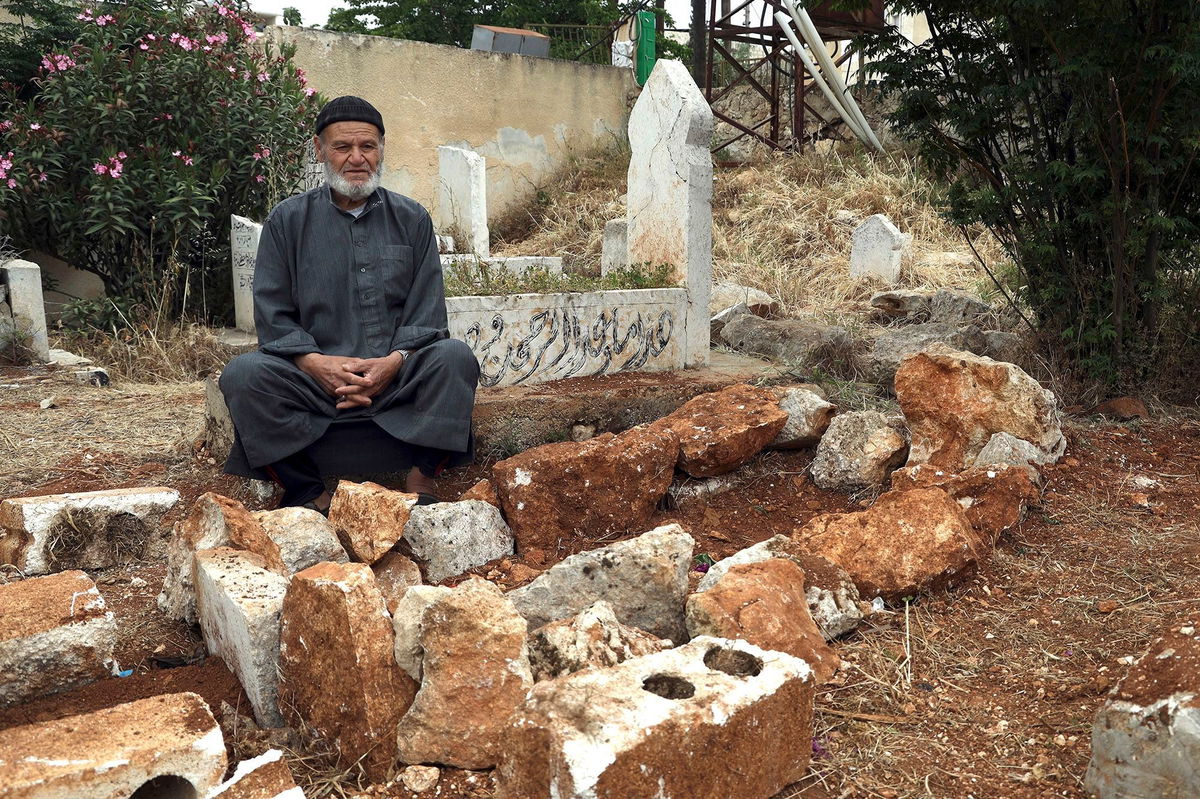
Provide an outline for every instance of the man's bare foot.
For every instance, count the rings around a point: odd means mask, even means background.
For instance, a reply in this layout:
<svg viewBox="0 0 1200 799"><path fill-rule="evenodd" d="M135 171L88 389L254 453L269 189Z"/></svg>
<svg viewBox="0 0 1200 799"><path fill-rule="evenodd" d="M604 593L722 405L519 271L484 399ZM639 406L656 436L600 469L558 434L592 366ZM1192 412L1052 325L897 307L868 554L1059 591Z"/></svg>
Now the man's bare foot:
<svg viewBox="0 0 1200 799"><path fill-rule="evenodd" d="M306 504L324 515L328 515L332 497L331 493L325 489L320 495Z"/></svg>
<svg viewBox="0 0 1200 799"><path fill-rule="evenodd" d="M436 480L423 474L417 467L412 467L406 477L406 490L408 493L436 495Z"/></svg>

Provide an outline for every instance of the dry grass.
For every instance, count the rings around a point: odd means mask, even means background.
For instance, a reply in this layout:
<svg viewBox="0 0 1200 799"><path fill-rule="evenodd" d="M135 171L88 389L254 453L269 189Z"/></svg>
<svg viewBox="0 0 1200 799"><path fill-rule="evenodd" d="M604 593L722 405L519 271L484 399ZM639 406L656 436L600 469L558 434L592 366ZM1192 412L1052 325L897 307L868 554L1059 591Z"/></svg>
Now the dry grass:
<svg viewBox="0 0 1200 799"><path fill-rule="evenodd" d="M716 171L713 202L714 278L753 286L781 299L785 313L836 316L882 287L869 279L850 280L848 273L851 236L856 225L872 214L884 213L903 231L913 236L913 246L902 262L901 288L963 287L991 295L995 289L960 232L939 214L934 185L920 173L912 158L900 151L880 158L834 151L829 153L773 154L754 164ZM543 184L534 202L494 226L497 255L562 255L573 268L593 272L599 262L604 222L622 217L628 152L590 154ZM997 241L983 230L970 231L978 253L993 272L1005 272L1009 264Z"/></svg>
<svg viewBox="0 0 1200 799"><path fill-rule="evenodd" d="M209 328L197 324L161 322L153 326L136 324L113 331L60 331L53 345L91 359L94 363L104 366L112 378L140 383L173 383L194 381L219 371L238 351L220 342Z"/></svg>

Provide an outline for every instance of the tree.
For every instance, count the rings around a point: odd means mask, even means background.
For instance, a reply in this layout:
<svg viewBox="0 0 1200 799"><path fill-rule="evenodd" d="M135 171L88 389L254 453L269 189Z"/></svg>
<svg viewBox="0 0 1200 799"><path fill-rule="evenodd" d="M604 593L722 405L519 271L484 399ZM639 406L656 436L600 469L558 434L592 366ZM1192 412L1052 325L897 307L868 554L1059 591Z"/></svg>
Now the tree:
<svg viewBox="0 0 1200 799"><path fill-rule="evenodd" d="M28 99L35 92L29 81L37 74L41 57L61 44L74 41L82 29L82 23L77 18L79 11L77 7L52 0L10 0L10 2L0 2L0 7L16 18L16 22L0 23L0 84L12 84L23 99Z"/></svg>
<svg viewBox="0 0 1200 799"><path fill-rule="evenodd" d="M479 24L519 27L534 23L592 25L614 23L627 14L634 3L615 0L556 0L552 2L535 2L531 0L471 0L467 2L445 3L438 0L348 0L349 7L330 12L327 30L362 33L465 47L469 46L474 25Z"/></svg>
<svg viewBox="0 0 1200 799"><path fill-rule="evenodd" d="M1200 140L1200 7L1192 0L1129 0L1121 4L1094 0L950 0L943 2L900 0L892 10L926 14L932 38L916 47L891 32L861 41L879 90L894 106L890 121L899 135L915 142L925 163L947 183L947 214L960 224L983 222L998 236L1017 266L1017 290L1048 345L1108 383L1144 378L1164 354L1182 344L1196 346L1195 299L1196 236L1200 219L1200 181L1196 180Z"/></svg>
<svg viewBox="0 0 1200 799"><path fill-rule="evenodd" d="M302 17L300 11L295 7L288 6L283 8L282 16L284 24L290 26L302 26Z"/></svg>

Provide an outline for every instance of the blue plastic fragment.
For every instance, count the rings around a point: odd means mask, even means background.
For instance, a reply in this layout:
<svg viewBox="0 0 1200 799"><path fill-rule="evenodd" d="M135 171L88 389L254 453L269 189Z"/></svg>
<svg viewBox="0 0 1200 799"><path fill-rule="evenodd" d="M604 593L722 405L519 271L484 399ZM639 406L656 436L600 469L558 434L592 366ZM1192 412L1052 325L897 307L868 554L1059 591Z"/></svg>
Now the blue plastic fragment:
<svg viewBox="0 0 1200 799"><path fill-rule="evenodd" d="M133 667L128 669L122 670L117 672L116 676L122 678L128 677L132 675L134 671Z"/></svg>

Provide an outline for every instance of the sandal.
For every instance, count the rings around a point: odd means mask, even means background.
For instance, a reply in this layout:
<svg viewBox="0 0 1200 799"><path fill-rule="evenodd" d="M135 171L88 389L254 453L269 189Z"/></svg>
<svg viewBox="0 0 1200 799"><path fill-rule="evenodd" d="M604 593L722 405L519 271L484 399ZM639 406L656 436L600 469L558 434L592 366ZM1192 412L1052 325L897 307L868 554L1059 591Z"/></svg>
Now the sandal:
<svg viewBox="0 0 1200 799"><path fill-rule="evenodd" d="M323 509L317 506L316 501L310 501L301 505L300 507L316 511L327 518L329 514L329 506Z"/></svg>
<svg viewBox="0 0 1200 799"><path fill-rule="evenodd" d="M435 495L423 492L418 494L418 498L416 505L420 506L425 505L429 505L441 503L441 500Z"/></svg>

